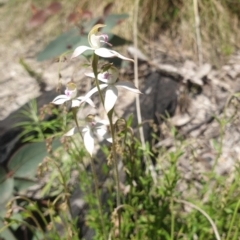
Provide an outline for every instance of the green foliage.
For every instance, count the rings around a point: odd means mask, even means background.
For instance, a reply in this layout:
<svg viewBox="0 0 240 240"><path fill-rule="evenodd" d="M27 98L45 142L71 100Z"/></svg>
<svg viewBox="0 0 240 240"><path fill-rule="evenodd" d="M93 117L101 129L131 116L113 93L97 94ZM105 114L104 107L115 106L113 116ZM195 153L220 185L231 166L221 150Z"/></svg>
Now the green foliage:
<svg viewBox="0 0 240 240"><path fill-rule="evenodd" d="M216 239L208 219L200 212L193 208L185 212L186 205L178 201L185 194L179 190L179 183L183 178L178 168L178 161L187 148L188 144L179 140L177 130L172 128L172 134L175 139L175 149L170 151L162 149L153 153L149 144L143 150L139 141L135 139L130 128L132 120L132 115L125 121L118 120L119 134L119 140L118 144L121 149L121 158L124 164L125 180L123 184L122 205L117 210L115 201L116 195L115 184L110 180L105 187L99 189L103 199L102 206L104 213L103 218L105 229L112 239L131 239L135 240L146 239L166 240L181 239L193 239L197 236L200 239L212 240ZM93 176L87 169L86 154L81 145L79 138L75 137L69 142L67 148L60 148L60 157L51 159L48 163L48 167L51 172L48 182L43 190L43 196L57 196L61 204L67 204L72 187L65 184L69 181L72 170L79 172L76 182L84 193L84 200L88 205L84 224L95 232L93 239L103 240L101 224L101 218L97 210L98 203L93 190ZM206 175L205 180L201 182L202 186L201 190L197 195L189 196L188 201L206 212L216 225L222 239L229 240L238 240L240 225L238 220L240 203L240 184L238 180L240 176L240 167L236 166L234 174L234 182L230 185L226 185L226 176L218 176L212 172ZM3 183L1 192L5 192L4 188L12 189L17 186L28 185L28 181L24 182L25 178L33 176L33 170L45 155L43 151L45 147L44 142L29 144L19 150L12 158L9 163L9 168L14 174L9 178L5 169L0 168ZM78 239L79 230L76 219L68 221L69 217L65 208L56 210L57 201L51 202L40 211L39 205L26 201L20 206L25 209L20 213L21 217L18 222L14 214L6 221L14 228L21 226L29 216L34 217L33 212L42 211L44 221L52 226L55 224L65 225L69 230L64 230L66 237L71 235L73 239ZM54 240L63 239L61 234L53 226L49 232L40 227L31 225L27 227L35 232L32 239L43 239L47 236ZM146 157L156 162L156 175L154 179L151 173L146 171L147 166L144 160ZM108 176L111 172L111 166L104 162L101 168L102 174ZM10 236L6 239L14 239L8 228L3 228L2 236ZM121 227L119 236L118 221L117 213L121 213ZM10 190L7 194L3 195L4 203L11 198ZM104 153L109 157L109 150L106 146L102 148ZM58 126L63 126L61 117L58 117ZM193 185L190 181L186 189L190 191ZM220 124L229 122L215 118ZM207 199L203 204L202 197L208 195ZM221 143L216 148L221 153ZM212 181L211 192L208 185L211 180ZM45 217L50 215L50 221ZM27 159L32 158L31 164ZM64 217L59 219L59 214ZM39 157L34 159L35 154ZM17 181L21 179L21 184ZM224 125L222 129L224 134Z"/></svg>
<svg viewBox="0 0 240 240"><path fill-rule="evenodd" d="M9 229L5 227L1 219L0 220L0 237L4 239L11 240L17 240L13 234Z"/></svg>
<svg viewBox="0 0 240 240"><path fill-rule="evenodd" d="M15 127L20 127L22 130L18 137L22 138L23 142L41 142L49 138L61 136L61 129L65 128L69 118L69 114L61 115L59 114L59 110L51 105L50 104L43 107L39 113L36 100L31 100L26 108L21 111L19 115L15 116L23 120L16 124ZM46 120L43 120L45 116Z"/></svg>
<svg viewBox="0 0 240 240"><path fill-rule="evenodd" d="M18 192L19 191L23 190L37 183L35 178L36 172L38 166L48 154L45 142L39 142L37 143L33 143L27 144L22 147L13 155L9 161L7 166L7 170L0 166L0 188L2 196L0 202L1 205L5 204L12 196L15 188ZM52 150L56 149L59 145L59 141L54 141L52 146Z"/></svg>
<svg viewBox="0 0 240 240"><path fill-rule="evenodd" d="M2 167L0 167L0 190L1 194L0 205L1 206L3 207L6 203L12 196L12 194L14 186L14 182L13 178L9 177L8 176L6 170Z"/></svg>
<svg viewBox="0 0 240 240"><path fill-rule="evenodd" d="M8 166L9 170L13 172L14 176L21 178L25 177L30 178L34 177L37 167L43 160L48 154L47 153L46 143L44 142L40 142L36 143L32 143L24 145L24 146L17 151L9 161ZM54 150L58 147L60 146L59 141L54 141L52 145L52 149Z"/></svg>

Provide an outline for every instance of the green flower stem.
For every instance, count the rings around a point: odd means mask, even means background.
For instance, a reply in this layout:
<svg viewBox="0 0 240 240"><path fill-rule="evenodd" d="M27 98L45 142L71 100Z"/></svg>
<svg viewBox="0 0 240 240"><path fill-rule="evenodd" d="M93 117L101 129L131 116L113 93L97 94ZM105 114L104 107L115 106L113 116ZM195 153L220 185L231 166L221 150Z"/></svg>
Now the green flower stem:
<svg viewBox="0 0 240 240"><path fill-rule="evenodd" d="M27 217L31 218L36 225L36 228L40 230L44 237L45 240L46 240L46 237L44 235L45 235L43 230L41 226L40 225L40 224L33 214L32 213L32 212L26 209L22 208L20 209L24 211L30 216ZM22 223L24 222L23 220ZM33 233L35 232L34 230Z"/></svg>
<svg viewBox="0 0 240 240"><path fill-rule="evenodd" d="M117 195L116 199L117 203L117 207L119 207L121 203L120 198L120 185L119 174L117 164L117 158L115 142L115 131L113 121L112 119L113 109L107 114L109 120L111 132L112 140L112 146L113 162L115 171L115 179L117 187ZM95 82L99 93L101 102L104 108L104 102L102 94L100 89L99 84L97 77L98 73L98 61L99 57L95 54L93 54L93 57L92 66L95 78ZM119 210L118 212L119 230L119 234L121 233L120 228L121 230L121 215Z"/></svg>
<svg viewBox="0 0 240 240"><path fill-rule="evenodd" d="M98 182L96 173L94 165L93 159L94 158L90 157L90 161L91 169L93 175L95 190L95 192L97 200L98 210L100 215L102 231L103 236L105 240L109 239L107 237L107 235L105 229L103 212L102 210L100 196L98 188ZM79 131L78 131L81 137L82 137L82 135L80 131L79 126L76 115L76 112L73 112L74 116L74 118L76 125L77 126Z"/></svg>
<svg viewBox="0 0 240 240"><path fill-rule="evenodd" d="M36 202L32 201L28 198L24 196L17 196L13 198L12 201L17 200L23 200L29 203L30 204L34 205L35 203ZM36 207L33 209L38 213L45 225L49 224L48 223L42 212Z"/></svg>
<svg viewBox="0 0 240 240"><path fill-rule="evenodd" d="M56 229L56 225L54 224L54 220L53 213L54 209L53 206L55 205L51 206L49 201L48 204L48 209L50 209L49 214L50 220L53 224L52 225L54 233L60 238L60 236Z"/></svg>
<svg viewBox="0 0 240 240"><path fill-rule="evenodd" d="M29 218L31 218L36 225L36 228L40 230L44 237L44 232L38 221L31 212L31 211L25 208L18 206L19 209L26 212L27 213ZM25 197L22 197L21 196L13 198L16 200L18 199L22 199L30 203L31 204L33 204L33 202ZM44 223L47 225L46 219L45 219L40 211L36 208L33 209L36 210L38 212L42 219L44 219ZM35 227L33 227L33 226L29 224L25 226L29 227L30 231L32 231L34 235L35 231ZM25 221L21 220L20 221L16 219L12 219L12 221L18 222L22 224L28 224ZM0 229L0 233L2 231L4 231ZM46 237L43 238L46 240Z"/></svg>
<svg viewBox="0 0 240 240"><path fill-rule="evenodd" d="M22 221L15 219L13 221L19 224L23 224L24 225L32 232L33 236L34 236L39 240L41 239L36 235L35 236L36 230L37 229L25 221L22 220ZM45 237L45 236L43 231L42 230L43 237L44 235L44 240L48 239ZM0 229L0 232L2 232L5 228L5 226L4 227L4 228ZM10 225L5 225L8 226Z"/></svg>
<svg viewBox="0 0 240 240"><path fill-rule="evenodd" d="M101 90L100 91L99 83L97 78L98 72L98 59L99 59L98 55L94 54L93 55L93 59L92 66L95 78L96 87L97 87L101 102L104 108L104 101Z"/></svg>

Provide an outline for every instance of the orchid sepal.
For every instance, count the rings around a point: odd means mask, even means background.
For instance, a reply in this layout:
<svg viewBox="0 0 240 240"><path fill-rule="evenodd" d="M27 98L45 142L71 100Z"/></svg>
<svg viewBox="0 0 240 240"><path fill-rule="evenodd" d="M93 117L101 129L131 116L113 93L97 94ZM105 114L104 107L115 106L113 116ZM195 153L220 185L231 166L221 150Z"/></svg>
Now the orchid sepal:
<svg viewBox="0 0 240 240"><path fill-rule="evenodd" d="M109 125L109 122L104 120L96 121L95 121L93 116L92 115L88 115L86 119L86 125L82 127L75 127L71 129L66 133L65 132L64 136L72 136L76 133L80 131L81 134L83 138L84 145L86 149L91 156L93 155L94 147L94 134L95 134L101 137L109 142L112 142L112 138L111 137L108 133L107 129L107 125Z"/></svg>
<svg viewBox="0 0 240 240"><path fill-rule="evenodd" d="M98 33L98 29L103 27L106 25L101 24L97 24L91 29L88 35L88 40L90 47L86 46L78 46L74 51L71 57L71 59L75 58L82 54L83 53L88 50L92 50L95 54L101 57L108 58L118 57L119 58L125 60L131 61L133 62L135 60L126 57L117 52L113 50L108 49L101 46L103 44L111 45L108 41L108 36L109 35L105 34Z"/></svg>

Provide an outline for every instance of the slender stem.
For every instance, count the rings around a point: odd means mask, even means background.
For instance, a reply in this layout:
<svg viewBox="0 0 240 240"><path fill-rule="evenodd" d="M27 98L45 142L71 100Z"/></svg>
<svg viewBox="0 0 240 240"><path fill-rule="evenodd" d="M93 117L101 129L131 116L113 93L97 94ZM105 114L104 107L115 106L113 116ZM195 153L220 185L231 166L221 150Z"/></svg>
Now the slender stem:
<svg viewBox="0 0 240 240"><path fill-rule="evenodd" d="M138 29L137 22L138 18L138 14L139 0L135 0L134 15L134 19L133 36L134 46L136 50L138 47L138 37L137 39ZM138 69L138 58L137 54L134 54L134 83L137 89L138 88L139 88ZM142 122L141 107L140 102L140 98L138 93L136 96L136 106L138 125L140 125ZM145 149L145 139L143 130L143 126L139 126L139 133L141 142L143 149Z"/></svg>
<svg viewBox="0 0 240 240"><path fill-rule="evenodd" d="M43 228L42 228L37 220L30 210L26 209L27 208L19 207L18 205L18 209L19 209L26 212L27 214L28 212L28 217L32 219L36 226L36 228L40 230L43 235L45 240L46 240L46 238L44 234ZM30 224L28 225L32 227L30 228L29 228L32 232L32 228L35 229L35 226L33 226ZM20 221L18 222L25 223L25 221L24 221ZM19 220L13 219L13 221L17 221ZM34 231L33 232L34 234Z"/></svg>
<svg viewBox="0 0 240 240"><path fill-rule="evenodd" d="M14 222L16 222L20 224L23 224L33 233L34 237L35 235L37 239L39 240L41 239L37 236L35 227L34 227L30 224L25 221L22 220L22 221L15 219L14 218ZM45 240L46 240L46 238L44 234L44 232L42 232ZM0 229L0 232L5 229L2 229L4 228ZM8 226L10 225L5 225Z"/></svg>
<svg viewBox="0 0 240 240"><path fill-rule="evenodd" d="M36 225L36 227L40 230L43 235L45 240L46 240L46 238L44 234L44 232L41 226L40 225L40 224L35 217L33 213L32 215L32 212L28 210L24 209L23 210L27 211L28 215L29 213L29 218L31 218Z"/></svg>
<svg viewBox="0 0 240 240"><path fill-rule="evenodd" d="M205 216L211 225L214 232L215 236L217 240L221 240L221 237L220 236L216 225L211 218L204 210L192 203L184 200L178 199L172 199L176 202L184 204L190 206L192 208L193 208L201 213Z"/></svg>
<svg viewBox="0 0 240 240"><path fill-rule="evenodd" d="M56 224L55 226L54 221L53 212L55 212L51 210L54 209L53 206L50 205L50 202L48 202L48 209L50 209L49 213L50 221L53 223L52 226L55 234L60 238L60 236L56 229Z"/></svg>
<svg viewBox="0 0 240 240"><path fill-rule="evenodd" d="M35 202L31 201L31 200L24 196L17 196L13 198L12 201L15 200L16 200L20 199L25 201L29 203L30 204L34 205ZM38 213L45 225L49 224L48 223L42 212L36 207L33 209Z"/></svg>
<svg viewBox="0 0 240 240"><path fill-rule="evenodd" d="M97 69L98 61L99 57L97 56L99 55L93 54L93 59L92 66L95 78L95 83L98 90L98 91L103 108L104 106L104 101L101 90L100 89L99 83L97 77L98 73Z"/></svg>

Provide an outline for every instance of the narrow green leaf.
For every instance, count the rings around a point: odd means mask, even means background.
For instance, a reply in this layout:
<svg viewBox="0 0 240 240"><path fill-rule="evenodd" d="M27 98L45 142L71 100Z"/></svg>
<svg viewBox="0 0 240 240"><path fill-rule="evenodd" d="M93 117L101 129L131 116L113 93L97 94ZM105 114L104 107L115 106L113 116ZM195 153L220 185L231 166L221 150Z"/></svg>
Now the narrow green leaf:
<svg viewBox="0 0 240 240"><path fill-rule="evenodd" d="M82 44L87 44L87 36L80 36L79 31L78 29L72 29L68 31L59 36L48 44L43 51L39 52L37 55L37 60L39 61L43 61L52 58L56 57L62 54L70 49L72 49L80 42L84 43Z"/></svg>

